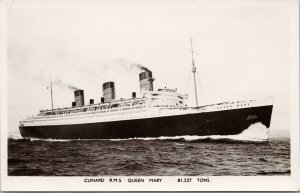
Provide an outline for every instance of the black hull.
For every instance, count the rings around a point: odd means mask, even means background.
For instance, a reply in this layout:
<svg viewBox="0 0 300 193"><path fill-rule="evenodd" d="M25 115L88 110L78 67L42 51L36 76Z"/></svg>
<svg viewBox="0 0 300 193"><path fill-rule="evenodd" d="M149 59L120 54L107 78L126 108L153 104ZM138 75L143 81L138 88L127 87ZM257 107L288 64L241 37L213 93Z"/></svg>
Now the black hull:
<svg viewBox="0 0 300 193"><path fill-rule="evenodd" d="M268 128L270 127L271 115L273 106L263 106L261 107L256 107L230 110L181 115L131 120L127 120L108 122L83 124L65 125L37 126L21 126L19 127L22 137L30 138L57 139L112 139L133 138L138 137L142 138L147 137L173 136L192 135L204 136L209 135L233 135L238 134L249 127L252 123L260 122Z"/></svg>

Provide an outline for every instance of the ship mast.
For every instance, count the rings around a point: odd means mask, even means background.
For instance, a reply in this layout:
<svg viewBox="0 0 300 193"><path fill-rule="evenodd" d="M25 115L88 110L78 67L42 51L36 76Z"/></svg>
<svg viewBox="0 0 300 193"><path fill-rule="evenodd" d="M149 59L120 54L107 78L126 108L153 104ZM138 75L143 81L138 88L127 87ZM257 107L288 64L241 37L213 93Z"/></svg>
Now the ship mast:
<svg viewBox="0 0 300 193"><path fill-rule="evenodd" d="M53 99L52 86L52 79L50 80L51 82L50 86L51 96L51 101L52 111L53 109Z"/></svg>
<svg viewBox="0 0 300 193"><path fill-rule="evenodd" d="M197 107L198 105L197 90L196 79L196 68L194 62L194 58L193 43L191 38L191 47L192 61L192 69L194 81L195 96L196 104Z"/></svg>

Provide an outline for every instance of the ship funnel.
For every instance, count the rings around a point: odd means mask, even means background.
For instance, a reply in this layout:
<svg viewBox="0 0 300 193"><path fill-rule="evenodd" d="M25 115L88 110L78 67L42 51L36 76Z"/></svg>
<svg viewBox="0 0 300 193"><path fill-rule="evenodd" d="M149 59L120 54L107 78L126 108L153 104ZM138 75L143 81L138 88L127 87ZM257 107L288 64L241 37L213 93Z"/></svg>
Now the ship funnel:
<svg viewBox="0 0 300 193"><path fill-rule="evenodd" d="M84 91L82 90L78 90L74 91L75 100L76 106L76 107L81 106L85 105L84 104Z"/></svg>
<svg viewBox="0 0 300 193"><path fill-rule="evenodd" d="M140 89L141 93L143 91L153 91L153 83L154 79L152 77L152 72L150 71L145 71L139 74L140 85Z"/></svg>
<svg viewBox="0 0 300 193"><path fill-rule="evenodd" d="M104 103L109 102L110 102L115 99L115 87L114 82L105 82L102 87L103 91Z"/></svg>

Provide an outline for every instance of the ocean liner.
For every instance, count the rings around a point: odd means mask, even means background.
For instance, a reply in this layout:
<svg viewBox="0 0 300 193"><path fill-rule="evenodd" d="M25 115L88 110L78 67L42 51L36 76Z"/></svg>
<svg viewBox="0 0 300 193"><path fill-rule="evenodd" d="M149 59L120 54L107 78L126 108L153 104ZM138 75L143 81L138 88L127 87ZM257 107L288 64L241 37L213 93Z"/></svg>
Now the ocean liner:
<svg viewBox="0 0 300 193"><path fill-rule="evenodd" d="M203 106L198 106L197 95L197 90L195 78L196 69L194 63L192 50L192 71L194 75L194 83L196 103L195 107L188 107L185 102L188 97L177 92L177 89L171 89L165 88L154 90L153 83L154 81L151 70L146 69L139 74L140 88L140 97L133 91L131 99L122 99L116 100L115 87L114 82L107 82L102 85L103 96L101 98L101 102L95 104L93 99L90 99L89 104L85 105L84 90L74 90L75 102L72 102L72 107L52 109L46 110L41 110L36 116L32 116L20 121L19 129L22 136L27 138L60 139L110 139L143 138L152 137L194 135L200 136L217 135L235 135L241 133L254 123L260 123L269 128L271 119L273 104L273 99L268 97L262 99L233 101L207 105ZM51 85L51 95L52 93L52 83Z"/></svg>

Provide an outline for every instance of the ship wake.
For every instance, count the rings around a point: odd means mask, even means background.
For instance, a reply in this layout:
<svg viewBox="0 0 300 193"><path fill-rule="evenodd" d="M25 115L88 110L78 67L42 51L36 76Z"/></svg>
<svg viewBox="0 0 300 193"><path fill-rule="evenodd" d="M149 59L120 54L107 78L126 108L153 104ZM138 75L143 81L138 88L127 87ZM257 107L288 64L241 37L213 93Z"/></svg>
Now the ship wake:
<svg viewBox="0 0 300 193"><path fill-rule="evenodd" d="M266 126L259 122L257 123L251 124L248 128L241 133L236 135L217 135L203 136L191 135L179 136L175 136L169 137L171 136L165 136L154 138L140 138L120 139L111 139L112 141L133 140L164 140L195 141L234 141L255 142L263 142L268 141L269 137L269 130Z"/></svg>
<svg viewBox="0 0 300 193"><path fill-rule="evenodd" d="M259 122L260 123L255 123L251 125L245 130L241 133L236 135L221 135L201 136L186 136L184 139L187 141L192 141L205 139L218 140L222 140L241 141L248 141L261 142L268 141L269 137L269 130L266 126Z"/></svg>

